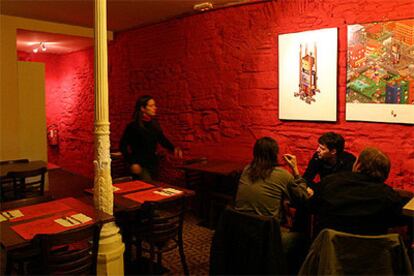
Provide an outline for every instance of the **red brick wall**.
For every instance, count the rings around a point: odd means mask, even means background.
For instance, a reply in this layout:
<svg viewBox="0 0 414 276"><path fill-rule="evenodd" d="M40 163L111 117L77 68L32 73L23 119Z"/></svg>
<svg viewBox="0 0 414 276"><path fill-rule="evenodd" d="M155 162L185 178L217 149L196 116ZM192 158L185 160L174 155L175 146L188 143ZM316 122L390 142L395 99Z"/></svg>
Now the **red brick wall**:
<svg viewBox="0 0 414 276"><path fill-rule="evenodd" d="M250 159L252 146L256 138L267 135L277 138L281 147L281 153L289 152L297 155L302 171L316 147L318 137L327 130L341 133L347 140L346 149L356 154L365 146L374 145L388 153L392 160L392 168L389 184L414 191L414 131L411 125L356 122L345 122L345 111L347 24L364 23L377 21L413 18L414 2L410 0L387 1L383 0L365 1L280 0L274 2L219 10L130 31L117 33L109 48L109 79L111 138L115 148L125 126L130 120L136 98L144 94L151 94L156 98L159 108L159 119L167 135L177 145L185 149L186 155L228 158ZM334 123L287 121L278 121L278 81L277 34L331 27L338 27L338 121ZM73 114L77 119L62 123L61 138L65 132L71 138L65 144L61 143L59 161L65 163L67 157L77 157L68 165L74 171L89 175L93 174L91 162L93 158L92 141L93 83L88 81L92 77L92 53L88 51L72 54L62 58L60 69L71 68L69 72L61 71L61 78L72 76L72 89L66 90L61 87L55 90L68 95L72 93L78 99L82 99L81 104ZM64 108L70 106L68 98L54 110L67 114ZM48 107L48 123L54 118L61 118L58 114L50 116ZM87 57L86 65L81 63L81 56ZM53 89L47 84L48 96ZM171 175L174 170L166 170ZM63 151L67 152L63 159Z"/></svg>

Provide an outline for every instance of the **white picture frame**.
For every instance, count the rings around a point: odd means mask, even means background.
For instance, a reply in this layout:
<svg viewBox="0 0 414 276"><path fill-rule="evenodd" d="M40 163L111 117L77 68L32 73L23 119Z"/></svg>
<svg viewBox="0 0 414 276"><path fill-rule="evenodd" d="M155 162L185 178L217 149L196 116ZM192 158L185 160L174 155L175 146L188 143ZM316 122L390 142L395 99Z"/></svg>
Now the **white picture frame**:
<svg viewBox="0 0 414 276"><path fill-rule="evenodd" d="M279 120L329 121L337 121L337 53L338 49L337 42L337 28L323 29L279 35L278 39L279 75Z"/></svg>

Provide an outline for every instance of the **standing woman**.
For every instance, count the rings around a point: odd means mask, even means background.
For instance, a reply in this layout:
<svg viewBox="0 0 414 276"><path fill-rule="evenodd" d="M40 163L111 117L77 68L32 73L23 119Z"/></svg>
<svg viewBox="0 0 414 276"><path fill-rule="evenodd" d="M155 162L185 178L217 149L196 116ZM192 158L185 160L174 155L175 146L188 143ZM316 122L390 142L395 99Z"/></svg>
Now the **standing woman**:
<svg viewBox="0 0 414 276"><path fill-rule="evenodd" d="M141 97L137 100L132 122L128 124L120 141L120 149L124 157L130 166L131 173L133 174L134 178L146 181L151 181L153 178L158 176L158 165L159 161L156 152L157 145L160 144L165 148L174 153L175 156L181 158L182 156L182 152L179 148L174 146L165 136L159 124L155 118L157 109L155 101L152 96L146 95Z"/></svg>

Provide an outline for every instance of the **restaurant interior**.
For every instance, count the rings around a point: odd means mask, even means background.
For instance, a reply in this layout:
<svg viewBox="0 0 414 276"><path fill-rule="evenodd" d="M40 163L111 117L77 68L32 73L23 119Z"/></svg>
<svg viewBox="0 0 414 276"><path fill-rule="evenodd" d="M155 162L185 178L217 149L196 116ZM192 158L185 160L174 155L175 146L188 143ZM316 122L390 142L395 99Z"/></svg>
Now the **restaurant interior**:
<svg viewBox="0 0 414 276"><path fill-rule="evenodd" d="M391 169L386 183L404 199L404 223L392 230L394 241L403 247L403 256L396 257L401 267L404 259L411 267L403 271L412 271L413 260L414 174L414 2L410 0L387 1L379 0L355 1L291 0L215 0L211 1L145 0L23 1L1 0L1 85L0 184L14 189L28 179L40 175L40 194L23 193L7 199L6 189L1 194L1 274L39 274L39 265L32 262L39 259L45 269L40 274L51 274L62 269L70 274L82 273L64 266L50 266L69 249L67 241L78 237L89 238L91 258L69 245L71 254L70 265L82 267L75 259L84 261L89 273L113 275L165 274L169 275L244 274L294 274L309 275L299 262L294 268L285 268L284 255L257 255L258 261L242 271L240 263L252 261L253 257L235 260L224 254L219 261L213 253L225 215L232 215L227 206L234 202L241 173L252 159L252 148L258 138L273 137L279 143L279 164L289 170L281 155L288 154L296 155L299 172L303 173L318 145L318 138L326 132L335 132L344 136L346 151L358 156L365 147L376 147L390 157ZM350 85L349 53L350 26L381 22L388 25L379 31L370 29L376 41L388 35L385 29L396 30L399 21L406 21L401 40L408 46L398 56L400 63L407 61L406 73L399 76L408 84L406 101L391 105L387 93L383 105L387 116L364 109L357 119L351 118ZM298 104L281 100L285 73L290 67L281 62L283 35L328 29L335 29L334 43L320 40L319 49L335 44L335 55L322 59L324 51L318 51L318 59L333 62L333 86L324 89L323 65L318 67L320 91L305 100L291 96ZM134 181L119 145L127 125L132 121L136 100L143 95L151 95L157 104L157 119L166 137L183 152L183 157L179 158L158 146L159 174L154 182ZM169 234L155 237L155 228L162 218L163 208L175 211ZM331 95L330 102L310 111L321 116L316 119L305 110L317 107L324 93ZM138 222L144 221L154 229L150 234ZM289 108L299 116L292 119L284 116ZM286 205L286 214L293 217L296 208ZM298 49L290 62L296 64L300 54ZM330 109L334 110L329 119L321 110ZM307 230L313 241L316 237L311 226ZM276 264L268 260L269 256L280 259ZM170 251L167 240L176 242ZM314 274L329 274L325 268ZM294 76L288 76L287 82L293 82ZM248 249L241 246L231 252ZM228 270L214 270L221 265ZM380 95L373 105L379 106ZM284 226L293 224L288 218ZM378 68L373 78L382 72ZM236 263L239 269L230 270ZM151 217L142 219L144 213ZM52 227L53 221L60 225Z"/></svg>

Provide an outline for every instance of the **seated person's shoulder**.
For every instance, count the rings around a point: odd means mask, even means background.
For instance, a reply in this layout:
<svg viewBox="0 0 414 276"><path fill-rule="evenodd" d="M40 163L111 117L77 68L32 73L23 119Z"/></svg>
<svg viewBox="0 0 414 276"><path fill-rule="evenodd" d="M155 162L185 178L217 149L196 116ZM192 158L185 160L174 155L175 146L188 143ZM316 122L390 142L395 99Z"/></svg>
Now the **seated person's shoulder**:
<svg viewBox="0 0 414 276"><path fill-rule="evenodd" d="M343 151L342 156L343 159L351 161L355 161L356 159L355 155L347 151Z"/></svg>
<svg viewBox="0 0 414 276"><path fill-rule="evenodd" d="M289 179L289 180L294 178L292 174L284 168L279 166L278 166L274 168L271 175L272 175L272 177L284 178Z"/></svg>

